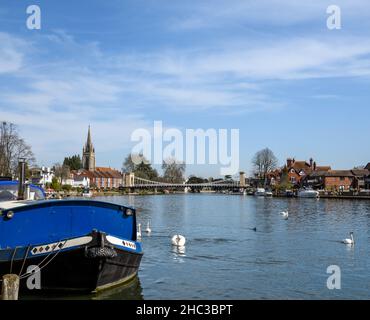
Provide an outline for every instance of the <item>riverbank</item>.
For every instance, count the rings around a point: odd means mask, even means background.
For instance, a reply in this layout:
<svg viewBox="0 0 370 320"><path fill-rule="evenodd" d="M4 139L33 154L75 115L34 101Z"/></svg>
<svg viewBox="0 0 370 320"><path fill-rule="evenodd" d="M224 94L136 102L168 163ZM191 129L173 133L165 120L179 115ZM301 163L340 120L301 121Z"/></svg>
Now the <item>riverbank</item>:
<svg viewBox="0 0 370 320"><path fill-rule="evenodd" d="M190 192L178 191L171 191L171 192L167 190L154 192L156 191L139 190L141 191L135 192L106 191L96 191L92 193L92 197L113 196L137 195L141 196L148 195L160 195L183 194L204 194L202 195L213 194L239 196L254 197L254 195L247 195L243 193L239 192L232 192L228 193L212 191L203 191L194 193ZM336 194L320 194L319 198L324 199L334 199L357 200L370 200L370 195ZM50 198L57 198L55 199L74 197L83 197L81 193L72 192L70 193L56 193ZM296 196L289 196L281 194L275 194L265 198L294 198L301 199Z"/></svg>

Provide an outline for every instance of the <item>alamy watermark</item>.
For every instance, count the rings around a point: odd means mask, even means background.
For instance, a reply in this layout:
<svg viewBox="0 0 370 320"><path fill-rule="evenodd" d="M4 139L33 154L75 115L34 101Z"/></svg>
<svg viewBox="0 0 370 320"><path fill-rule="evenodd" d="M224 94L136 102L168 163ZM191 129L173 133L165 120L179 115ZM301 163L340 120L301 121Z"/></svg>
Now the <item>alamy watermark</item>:
<svg viewBox="0 0 370 320"><path fill-rule="evenodd" d="M327 27L329 30L333 30L337 29L338 30L342 28L341 19L341 8L337 5L332 5L328 6L326 11L329 16L327 19Z"/></svg>
<svg viewBox="0 0 370 320"><path fill-rule="evenodd" d="M37 5L31 5L27 7L26 12L29 16L27 17L26 24L28 29L31 30L40 30L41 28L41 10L39 6Z"/></svg>
<svg viewBox="0 0 370 320"><path fill-rule="evenodd" d="M220 165L220 175L233 175L238 173L239 169L239 129L217 129L187 129L183 132L177 128L164 129L162 121L154 121L152 132L147 129L139 128L132 132L131 137L131 142L138 142L132 149L131 155L135 155L131 158L135 164L140 164L144 158L148 159L153 165L161 165L165 162L175 159L179 162L188 165L196 164L201 165L207 164L212 165Z"/></svg>
<svg viewBox="0 0 370 320"><path fill-rule="evenodd" d="M327 280L327 288L330 290L341 290L341 269L339 266L335 265L332 265L327 268L327 274L331 274L330 275Z"/></svg>
<svg viewBox="0 0 370 320"><path fill-rule="evenodd" d="M37 266L33 265L29 265L27 269L27 280L26 284L28 289L31 290L40 290L41 288L41 269Z"/></svg>

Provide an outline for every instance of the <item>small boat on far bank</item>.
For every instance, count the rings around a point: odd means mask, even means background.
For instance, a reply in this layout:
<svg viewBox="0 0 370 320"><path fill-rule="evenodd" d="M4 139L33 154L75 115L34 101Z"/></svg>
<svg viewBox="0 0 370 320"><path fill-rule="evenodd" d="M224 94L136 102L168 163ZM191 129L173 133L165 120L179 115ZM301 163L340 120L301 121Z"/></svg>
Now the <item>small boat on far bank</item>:
<svg viewBox="0 0 370 320"><path fill-rule="evenodd" d="M265 197L273 197L273 192L271 191L266 191L265 193Z"/></svg>
<svg viewBox="0 0 370 320"><path fill-rule="evenodd" d="M319 194L320 195L318 191L311 189L303 189L299 190L297 195L299 199L300 198L319 198Z"/></svg>
<svg viewBox="0 0 370 320"><path fill-rule="evenodd" d="M89 188L86 188L83 190L82 197L86 198L90 198L94 195L93 194L90 190Z"/></svg>
<svg viewBox="0 0 370 320"><path fill-rule="evenodd" d="M263 188L257 188L256 193L255 191L255 196L264 197L266 194L266 190Z"/></svg>

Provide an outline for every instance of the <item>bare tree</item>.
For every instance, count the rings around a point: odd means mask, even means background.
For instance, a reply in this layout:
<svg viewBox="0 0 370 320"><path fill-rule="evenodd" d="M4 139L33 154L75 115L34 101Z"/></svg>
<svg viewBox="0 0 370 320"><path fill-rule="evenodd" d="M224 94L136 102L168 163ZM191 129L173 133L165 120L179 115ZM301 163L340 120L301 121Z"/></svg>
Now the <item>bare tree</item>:
<svg viewBox="0 0 370 320"><path fill-rule="evenodd" d="M61 165L60 163L56 163L53 167L54 171L54 174L57 179L59 179L59 183L62 184L63 184L66 179L70 176L70 170L69 166L65 165Z"/></svg>
<svg viewBox="0 0 370 320"><path fill-rule="evenodd" d="M173 158L169 158L171 159L166 159L163 163L162 168L164 172L163 176L163 180L170 183L182 183L184 180L184 175L186 167L186 165L177 161Z"/></svg>
<svg viewBox="0 0 370 320"><path fill-rule="evenodd" d="M278 161L276 157L272 151L270 149L266 148L256 153L252 161L253 166L255 175L260 179L265 181L267 174L277 168Z"/></svg>
<svg viewBox="0 0 370 320"><path fill-rule="evenodd" d="M18 169L18 158L24 158L29 165L33 165L35 161L34 155L30 146L20 137L16 126L13 123L3 122L0 125L0 176L16 176Z"/></svg>

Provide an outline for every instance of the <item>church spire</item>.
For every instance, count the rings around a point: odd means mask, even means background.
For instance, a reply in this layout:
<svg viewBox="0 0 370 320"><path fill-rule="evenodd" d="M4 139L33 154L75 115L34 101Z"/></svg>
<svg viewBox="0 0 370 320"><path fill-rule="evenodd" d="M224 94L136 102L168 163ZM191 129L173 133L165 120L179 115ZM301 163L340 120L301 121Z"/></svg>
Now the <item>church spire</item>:
<svg viewBox="0 0 370 320"><path fill-rule="evenodd" d="M88 134L86 143L83 149L83 155L82 159L83 167L85 170L94 171L95 169L95 150L92 143L91 134L91 129L89 124L88 130Z"/></svg>
<svg viewBox="0 0 370 320"><path fill-rule="evenodd" d="M90 147L91 146L92 146L91 138L91 134L90 125L88 127L88 134L86 146Z"/></svg>

